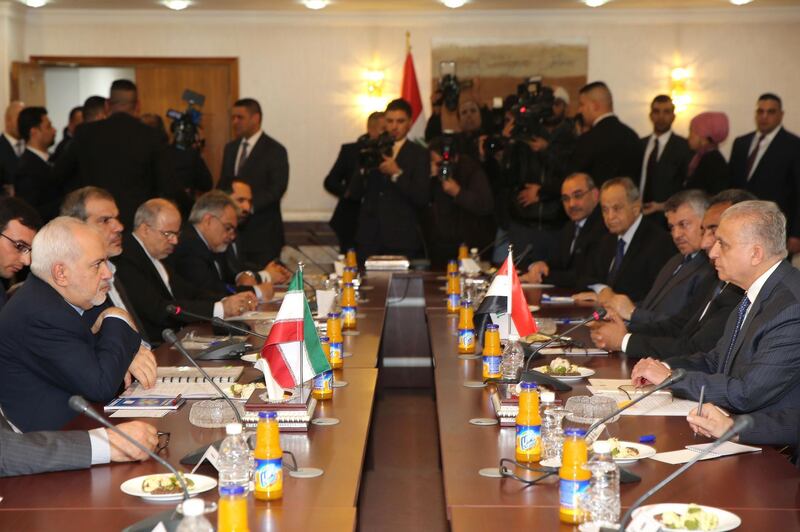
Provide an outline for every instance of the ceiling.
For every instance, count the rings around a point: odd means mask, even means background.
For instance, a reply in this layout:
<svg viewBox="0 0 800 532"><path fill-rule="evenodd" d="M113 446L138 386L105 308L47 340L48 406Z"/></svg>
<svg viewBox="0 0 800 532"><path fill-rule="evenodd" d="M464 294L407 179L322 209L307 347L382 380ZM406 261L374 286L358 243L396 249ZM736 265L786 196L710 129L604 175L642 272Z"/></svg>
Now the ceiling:
<svg viewBox="0 0 800 532"><path fill-rule="evenodd" d="M469 0L465 6L455 11L486 10L563 9L603 10L614 9L657 9L706 8L724 8L737 9L726 0L614 0L601 8L588 8L578 0ZM332 0L330 5L322 12L340 12L411 11L452 11L437 0ZM292 11L309 12L298 0L192 0L193 4L189 10L247 10ZM163 8L160 0L50 0L45 9L144 9ZM755 0L748 6L775 7L800 6L800 0Z"/></svg>

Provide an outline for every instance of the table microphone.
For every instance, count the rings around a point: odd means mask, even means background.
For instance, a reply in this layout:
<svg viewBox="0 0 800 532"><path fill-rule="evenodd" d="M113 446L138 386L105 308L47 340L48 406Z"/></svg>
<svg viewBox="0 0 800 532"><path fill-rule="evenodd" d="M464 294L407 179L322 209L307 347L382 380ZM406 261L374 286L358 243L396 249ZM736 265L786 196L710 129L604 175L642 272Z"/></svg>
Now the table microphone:
<svg viewBox="0 0 800 532"><path fill-rule="evenodd" d="M513 262L514 267L516 267L527 254L531 251L533 247L532 244L528 244L523 250L521 254L518 257L517 256Z"/></svg>
<svg viewBox="0 0 800 532"><path fill-rule="evenodd" d="M226 329L230 331L234 331L264 339L268 336L257 333L244 327L232 324L220 318L200 315L186 310L179 306L170 304L165 307L167 312L171 315L175 316L184 315L201 321L210 322L212 325Z"/></svg>
<svg viewBox="0 0 800 532"><path fill-rule="evenodd" d="M618 531L623 532L625 528L626 523L630 518L635 510L641 506L641 504L675 478L684 472L695 463L721 445L740 433L744 430L753 426L754 422L751 416L747 415L741 415L736 417L734 423L728 431L727 431L708 447L697 453L697 455L681 467L638 498L621 519ZM613 529L605 528L605 530L615 530Z"/></svg>
<svg viewBox="0 0 800 532"><path fill-rule="evenodd" d="M671 376L658 385L649 390L635 399L632 400L620 408L605 417L600 419L595 422L587 429L586 434L587 436L600 425L620 414L620 413L653 394L678 382L685 378L687 371L681 368L673 370Z"/></svg>

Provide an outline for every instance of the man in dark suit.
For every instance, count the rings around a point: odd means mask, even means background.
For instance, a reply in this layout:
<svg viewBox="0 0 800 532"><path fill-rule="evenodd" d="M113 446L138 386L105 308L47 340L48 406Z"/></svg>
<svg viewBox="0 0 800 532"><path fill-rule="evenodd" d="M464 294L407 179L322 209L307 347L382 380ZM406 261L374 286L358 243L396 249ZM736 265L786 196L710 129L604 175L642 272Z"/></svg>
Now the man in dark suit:
<svg viewBox="0 0 800 532"><path fill-rule="evenodd" d="M357 235L358 255L362 261L373 255L386 254L397 254L415 258L423 255L423 243L418 217L419 210L427 205L429 198L428 182L430 170L430 160L426 149L406 138L411 125L412 110L410 104L401 98L388 103L385 113L386 127L394 142L391 156L384 155L384 159L377 169L356 176L351 183L351 198L362 200Z"/></svg>
<svg viewBox="0 0 800 532"><path fill-rule="evenodd" d="M31 259L31 249L33 238L41 226L41 219L35 210L19 198L1 198L0 203L0 277L5 280L10 280L25 267L30 265ZM0 281L0 309L5 305L8 299L4 285Z"/></svg>
<svg viewBox="0 0 800 532"><path fill-rule="evenodd" d="M788 250L790 254L800 252L800 138L784 129L781 124L784 115L781 99L775 94L767 93L760 96L757 104L755 120L758 130L737 138L734 142L730 159L731 182L733 187L743 188L751 192L761 199L776 202L787 218Z"/></svg>
<svg viewBox="0 0 800 532"><path fill-rule="evenodd" d="M18 130L18 118L19 114L24 107L23 103L19 101L12 101L6 109L4 117L5 119L5 126L4 131L0 137L0 184L3 188L4 195L13 195L13 179L17 163L24 150L24 142L20 137Z"/></svg>
<svg viewBox="0 0 800 532"><path fill-rule="evenodd" d="M385 131L385 121L383 112L374 112L369 115L367 122L367 133L356 142L342 144L341 148L334 165L324 180L324 189L339 199L329 222L329 224L337 236L342 254L356 245L355 237L357 232L360 202L349 197L349 190L350 182L355 174L359 171L359 155L363 141L374 140Z"/></svg>
<svg viewBox="0 0 800 532"><path fill-rule="evenodd" d="M78 393L93 402L106 403L115 397L121 385L129 386L134 377L147 388L156 382L156 361L151 351L141 345L141 337L134 329L127 313L120 309L98 307L105 302L111 276L107 263L106 245L96 230L73 218L58 217L42 228L34 238L31 272L24 284L0 312L0 364L4 369L0 374L0 403L9 421L23 431L59 429L77 414L68 407L68 398Z"/></svg>
<svg viewBox="0 0 800 532"><path fill-rule="evenodd" d="M702 190L687 190L676 193L665 202L666 215L673 242L679 251L662 268L644 299L635 303L627 296L614 293L604 305L608 310L612 310L623 319L629 321L629 330L636 331L650 323L668 318L685 309L692 313L697 310L694 306L702 303L696 296L707 292L716 282L716 273L702 248L703 234L702 222L708 205L708 198Z"/></svg>
<svg viewBox="0 0 800 532"><path fill-rule="evenodd" d="M27 107L20 112L18 120L18 129L21 137L25 143L25 150L19 159L14 175L13 182L16 195L35 208L45 222L57 216L60 203L63 196L60 184L55 181L48 151L53 144L56 132L47 114L47 110L43 107Z"/></svg>
<svg viewBox="0 0 800 532"><path fill-rule="evenodd" d="M117 267L117 275L127 289L132 306L142 322L145 335L150 343L160 343L163 329L182 325L186 321L168 314L166 307L172 304L199 315L226 318L240 315L247 298L252 299L253 295L245 292L219 299L216 294L198 287L196 283L185 280L163 261L172 254L178 242L181 224L181 216L176 206L167 200L156 198L143 203L136 212L133 233L124 239L124 252L114 260Z"/></svg>
<svg viewBox="0 0 800 532"><path fill-rule="evenodd" d="M51 158L53 162L62 154L74 137L77 128L83 121L83 106L78 106L70 110L67 126L63 129L63 137L56 147Z"/></svg>
<svg viewBox="0 0 800 532"><path fill-rule="evenodd" d="M262 131L262 112L260 104L255 99L245 98L234 103L232 114L232 122L236 139L225 146L219 188L230 188L233 178L246 182L251 186L254 198L252 220L243 228L240 239L243 254L248 261L265 264L279 256L285 241L280 202L288 187L289 171L288 155L285 148L277 141Z"/></svg>
<svg viewBox="0 0 800 532"><path fill-rule="evenodd" d="M600 187L606 180L616 177L639 175L642 157L642 148L638 135L629 127L621 122L614 114L612 94L606 84L598 81L586 85L579 90L579 112L583 117L585 124L590 125L591 129L579 137L571 161L572 171L588 173Z"/></svg>
<svg viewBox="0 0 800 532"><path fill-rule="evenodd" d="M731 312L741 301L744 292L734 284L718 280L715 271L713 280L703 291L696 291L692 301L688 302L679 312L666 319L636 326L636 332L630 330L618 314L611 313L608 320L590 325L592 338L596 346L613 351L623 351L630 357L640 358L648 356L660 359L691 353L711 350L720 338L726 322ZM716 241L715 235L722 213L733 204L755 199L751 194L743 190L732 189L724 191L712 198L703 218L701 247L704 253L708 254Z"/></svg>
<svg viewBox="0 0 800 532"><path fill-rule="evenodd" d="M599 208L599 191L591 177L584 173L575 173L567 177L562 184L561 199L564 209L570 220L560 232L557 252L549 262L539 261L530 265L528 271L521 279L526 282L539 283L551 283L559 287L579 289L578 279L583 276L588 263L595 254L602 239L607 233Z"/></svg>
<svg viewBox="0 0 800 532"><path fill-rule="evenodd" d="M774 202L748 201L732 206L723 213L716 235L716 242L710 253L721 280L731 282L746 291L745 295L730 316L720 339L712 350L670 358L665 363L649 358L639 361L631 373L634 385L658 384L667 379L673 369L682 368L687 370L686 377L670 388L679 396L697 400L704 385L707 400L733 413L774 412L800 405L800 352L796 347L800 339L800 273L786 261L786 219Z"/></svg>
<svg viewBox="0 0 800 532"><path fill-rule="evenodd" d="M664 211L664 202L674 194L681 190L683 183L687 177L688 165L692 155L687 139L678 135L671 130L675 117L675 107L670 97L666 95L658 95L653 99L649 117L653 125L653 133L641 139L642 158L640 175L639 188L642 193L643 212L646 216Z"/></svg>
<svg viewBox="0 0 800 532"><path fill-rule="evenodd" d="M107 119L85 124L78 128L70 147L56 163L55 168L56 178L70 190L89 185L103 188L112 194L120 210L120 219L123 224L131 226L136 208L151 197L174 197L176 185L169 171L169 162L166 156L165 146L160 142L157 132L137 119L140 110L136 85L129 80L117 80L112 84L108 104L110 115Z"/></svg>
<svg viewBox="0 0 800 532"><path fill-rule="evenodd" d="M254 310L259 300L269 300L272 295L272 283L252 283L245 281L242 285L240 272L230 272L226 267L224 257L226 250L236 237L237 217L237 206L229 196L220 190L213 190L200 197L192 208L189 219L180 236L180 240L168 262L178 274L198 287L214 294L216 298L222 298L240 291L248 292L248 296L241 301L242 310Z"/></svg>
<svg viewBox="0 0 800 532"><path fill-rule="evenodd" d="M676 250L668 234L655 223L643 218L638 188L629 177L607 180L601 188L600 201L603 218L609 234L604 236L584 275L579 281L579 286L587 286L593 291L577 293L573 297L577 300L607 303L614 294L625 294L632 300L640 300L645 297L663 266L674 254Z"/></svg>

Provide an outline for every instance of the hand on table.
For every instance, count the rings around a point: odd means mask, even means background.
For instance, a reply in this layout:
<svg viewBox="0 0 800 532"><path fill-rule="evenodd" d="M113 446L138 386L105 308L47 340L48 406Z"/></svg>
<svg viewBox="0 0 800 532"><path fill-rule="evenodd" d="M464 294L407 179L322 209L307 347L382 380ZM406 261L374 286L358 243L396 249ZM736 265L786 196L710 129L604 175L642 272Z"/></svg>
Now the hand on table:
<svg viewBox="0 0 800 532"><path fill-rule="evenodd" d="M639 361L634 368L631 375L632 384L637 387L640 387L652 384L656 385L660 384L671 375L671 371L664 363L652 358L644 358Z"/></svg>
<svg viewBox="0 0 800 532"><path fill-rule="evenodd" d="M226 318L240 315L247 311L255 310L257 303L256 297L254 293L250 291L236 293L222 299L224 317Z"/></svg>
<svg viewBox="0 0 800 532"><path fill-rule="evenodd" d="M623 320L616 312L611 311L607 315L606 320L592 323L590 335L593 341L596 346L609 351L620 351L624 337L628 332Z"/></svg>
<svg viewBox="0 0 800 532"><path fill-rule="evenodd" d="M278 262L272 261L266 265L265 269L269 274L271 279L274 284L284 284L290 280L292 273L288 269Z"/></svg>
<svg viewBox="0 0 800 532"><path fill-rule="evenodd" d="M110 430L106 430L110 447L110 457L112 462L121 462L147 460L149 456L121 436ZM140 421L132 421L117 425L118 430L119 429L150 450L154 450L158 443L158 437L156 429L153 425Z"/></svg>
<svg viewBox="0 0 800 532"><path fill-rule="evenodd" d="M146 389L152 388L156 384L157 370L157 364L154 356L151 350L141 345L139 350L133 359L128 369L124 378L125 389L129 387L135 378Z"/></svg>
<svg viewBox="0 0 800 532"><path fill-rule="evenodd" d="M598 302L598 296L595 292L591 291L585 291L583 292L579 292L571 296L575 302Z"/></svg>
<svg viewBox="0 0 800 532"><path fill-rule="evenodd" d="M520 280L524 282L537 283L542 283L544 277L549 275L549 266L543 261L538 261L533 263L528 267L528 271L520 277Z"/></svg>
<svg viewBox="0 0 800 532"><path fill-rule="evenodd" d="M605 308L610 311L612 310L625 320L630 320L633 312L636 308L634 303L630 299L629 297L623 294L613 294L604 304Z"/></svg>

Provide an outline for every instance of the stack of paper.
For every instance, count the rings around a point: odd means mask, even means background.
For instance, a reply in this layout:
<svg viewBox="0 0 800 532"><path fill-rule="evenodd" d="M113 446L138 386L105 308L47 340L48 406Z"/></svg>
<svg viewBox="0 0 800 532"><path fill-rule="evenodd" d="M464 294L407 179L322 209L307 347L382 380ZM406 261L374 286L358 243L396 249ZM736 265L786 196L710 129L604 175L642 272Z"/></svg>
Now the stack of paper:
<svg viewBox="0 0 800 532"><path fill-rule="evenodd" d="M673 465L686 463L697 456L698 453L714 444L709 443L705 444L689 445L684 449L675 451L658 453L649 458ZM749 446L731 442L725 442L700 460L706 460L720 457L753 452L760 452L761 448Z"/></svg>
<svg viewBox="0 0 800 532"><path fill-rule="evenodd" d="M686 416L691 410L697 406L696 402L680 399L675 399L669 391L660 390L621 413L624 415L674 416ZM618 388L621 386L630 387L632 381L625 379L590 379L587 388L593 395L600 394L612 397L619 405L637 398L635 397L643 392L626 393Z"/></svg>

